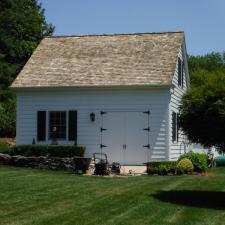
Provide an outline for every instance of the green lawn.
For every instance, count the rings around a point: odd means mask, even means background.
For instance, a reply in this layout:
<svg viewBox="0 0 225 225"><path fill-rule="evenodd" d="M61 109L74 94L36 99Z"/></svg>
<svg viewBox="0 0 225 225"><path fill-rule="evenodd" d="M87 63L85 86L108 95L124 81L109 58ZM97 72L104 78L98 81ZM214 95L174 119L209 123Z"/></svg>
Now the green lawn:
<svg viewBox="0 0 225 225"><path fill-rule="evenodd" d="M225 224L225 168L219 169L214 169L211 176L206 177L200 176L148 176L121 178L111 178L97 177L77 176L70 173L46 171L31 169L0 166L0 224L5 225L9 224L44 225L53 225L62 224L81 225L85 224L96 225L125 225L129 224L136 225L154 224L165 225L170 224L187 225L220 225Z"/></svg>

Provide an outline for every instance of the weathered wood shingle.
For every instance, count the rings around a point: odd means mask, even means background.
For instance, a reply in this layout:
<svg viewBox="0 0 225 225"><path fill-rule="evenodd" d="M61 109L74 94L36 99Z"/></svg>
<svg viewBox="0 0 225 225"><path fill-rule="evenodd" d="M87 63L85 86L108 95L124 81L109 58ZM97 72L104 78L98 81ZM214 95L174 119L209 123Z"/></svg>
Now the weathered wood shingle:
<svg viewBox="0 0 225 225"><path fill-rule="evenodd" d="M168 85L172 83L172 78L174 74L178 53L183 41L184 36L183 32L167 32L163 33L122 34L110 35L97 35L75 36L53 37L45 37L41 42L29 60L13 83L11 87L43 87L86 86L136 85Z"/></svg>

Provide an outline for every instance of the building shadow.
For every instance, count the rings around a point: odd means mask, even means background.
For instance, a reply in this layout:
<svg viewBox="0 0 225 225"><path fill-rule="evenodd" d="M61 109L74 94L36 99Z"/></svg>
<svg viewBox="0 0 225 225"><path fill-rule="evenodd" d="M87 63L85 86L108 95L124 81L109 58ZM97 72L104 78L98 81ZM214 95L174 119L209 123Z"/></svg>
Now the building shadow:
<svg viewBox="0 0 225 225"><path fill-rule="evenodd" d="M225 192L214 191L210 191L180 190L175 190L171 191L161 191L155 194L151 195L152 196L157 199L161 201L175 204L180 205L193 207L206 208L211 209L224 210L225 208Z"/></svg>

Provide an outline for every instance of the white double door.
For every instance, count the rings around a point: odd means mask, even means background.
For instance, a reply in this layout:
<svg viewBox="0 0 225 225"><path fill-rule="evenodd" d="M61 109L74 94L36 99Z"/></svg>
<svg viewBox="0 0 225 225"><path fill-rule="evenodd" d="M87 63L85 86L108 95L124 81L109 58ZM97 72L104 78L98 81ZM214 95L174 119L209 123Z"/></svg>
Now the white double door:
<svg viewBox="0 0 225 225"><path fill-rule="evenodd" d="M141 165L148 161L149 147L149 123L148 114L143 112L107 112L102 115L102 129L101 133L102 151L107 154L108 160L110 163L114 162L118 162L124 165Z"/></svg>

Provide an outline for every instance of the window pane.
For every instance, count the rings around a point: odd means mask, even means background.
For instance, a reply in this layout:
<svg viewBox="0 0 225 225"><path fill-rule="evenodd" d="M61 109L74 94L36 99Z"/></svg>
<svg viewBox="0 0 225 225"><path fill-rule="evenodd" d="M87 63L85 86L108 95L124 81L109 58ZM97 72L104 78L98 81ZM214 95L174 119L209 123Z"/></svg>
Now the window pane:
<svg viewBox="0 0 225 225"><path fill-rule="evenodd" d="M175 141L177 141L177 114L174 112L172 112L172 139L173 143Z"/></svg>
<svg viewBox="0 0 225 225"><path fill-rule="evenodd" d="M178 58L178 85L181 86L182 86L182 81L183 71L182 66L182 62L180 58Z"/></svg>
<svg viewBox="0 0 225 225"><path fill-rule="evenodd" d="M66 112L59 111L57 112L50 112L49 115L49 135L50 139L56 138L57 139L65 139L66 137Z"/></svg>

